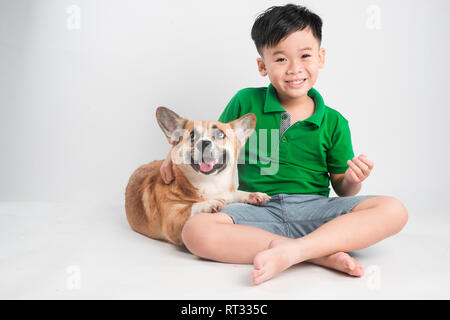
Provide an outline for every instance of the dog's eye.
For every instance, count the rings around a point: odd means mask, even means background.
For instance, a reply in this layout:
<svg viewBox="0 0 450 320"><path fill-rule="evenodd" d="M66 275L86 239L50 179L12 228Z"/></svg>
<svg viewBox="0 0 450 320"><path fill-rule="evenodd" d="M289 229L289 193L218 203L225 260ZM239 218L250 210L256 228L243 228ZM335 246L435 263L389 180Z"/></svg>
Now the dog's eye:
<svg viewBox="0 0 450 320"><path fill-rule="evenodd" d="M190 136L191 142L195 142L194 141L195 134L194 131L191 131Z"/></svg>
<svg viewBox="0 0 450 320"><path fill-rule="evenodd" d="M223 131L219 130L216 132L216 133L215 137L219 139L224 139L225 137L225 135Z"/></svg>

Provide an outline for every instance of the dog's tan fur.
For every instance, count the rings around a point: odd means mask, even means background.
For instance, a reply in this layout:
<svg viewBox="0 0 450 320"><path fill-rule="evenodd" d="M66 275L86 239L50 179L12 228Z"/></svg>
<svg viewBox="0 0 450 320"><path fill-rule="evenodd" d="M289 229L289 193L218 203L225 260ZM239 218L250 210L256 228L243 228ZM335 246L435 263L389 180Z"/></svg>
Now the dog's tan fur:
<svg viewBox="0 0 450 320"><path fill-rule="evenodd" d="M205 210L211 212L219 211L221 207L215 199L220 199L224 204L234 202L246 202L256 204L263 204L270 196L260 193L249 193L235 190L233 179L239 151L249 136L248 131L245 140L239 140L234 134L234 126L245 117L251 118L252 126L249 130L253 132L255 126L256 118L254 114L248 114L228 124L212 121L195 122L195 128L203 132L214 125L232 137L214 143L223 147L228 143L228 148L234 148L234 157L231 171L225 173L218 188L212 188L208 185L203 190L200 185L212 178L195 173L189 166L178 164L173 161L173 170L175 178L171 184L165 184L160 175L160 170L163 160L153 161L140 167L134 171L129 180L125 193L125 205L127 220L133 230L151 238L165 240L177 245L182 244L181 233L183 227L188 218L199 210ZM174 147L171 152L171 158L175 160L181 149L177 147L184 142L184 148L191 142L187 141L188 133L194 129L194 122L186 120L165 108L165 112L170 111L182 125L185 133L178 141L171 140L167 133L166 127L161 124L161 106L157 112L158 122L165 133L169 141Z"/></svg>
<svg viewBox="0 0 450 320"><path fill-rule="evenodd" d="M181 231L184 224L190 215L193 203L204 201L204 199L198 196L195 189L192 185L178 169L177 166L173 166L175 178L174 183L169 184L165 184L160 175L160 166L164 160L157 160L142 166L135 170L130 179L126 191L126 200L125 205L128 221L132 229L151 238L165 240L175 244L181 244Z"/></svg>

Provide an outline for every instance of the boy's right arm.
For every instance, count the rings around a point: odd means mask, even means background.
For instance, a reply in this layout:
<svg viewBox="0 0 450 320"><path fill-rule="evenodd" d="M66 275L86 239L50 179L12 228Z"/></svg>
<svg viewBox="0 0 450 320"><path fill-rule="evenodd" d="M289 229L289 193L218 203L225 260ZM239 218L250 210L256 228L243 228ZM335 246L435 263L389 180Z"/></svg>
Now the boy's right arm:
<svg viewBox="0 0 450 320"><path fill-rule="evenodd" d="M162 179L165 182L163 183L169 184L173 181L174 177L174 175L172 167L171 155L171 151L170 150L166 158L163 162L160 168L160 172Z"/></svg>

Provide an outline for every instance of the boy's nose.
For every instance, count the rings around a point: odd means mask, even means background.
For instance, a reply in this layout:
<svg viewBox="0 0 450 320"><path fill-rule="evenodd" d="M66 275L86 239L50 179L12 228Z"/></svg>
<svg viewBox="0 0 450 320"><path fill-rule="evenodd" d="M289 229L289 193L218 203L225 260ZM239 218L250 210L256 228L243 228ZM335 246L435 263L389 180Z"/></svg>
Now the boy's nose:
<svg viewBox="0 0 450 320"><path fill-rule="evenodd" d="M303 65L300 61L292 60L290 64L288 70L288 74L295 74L303 72Z"/></svg>

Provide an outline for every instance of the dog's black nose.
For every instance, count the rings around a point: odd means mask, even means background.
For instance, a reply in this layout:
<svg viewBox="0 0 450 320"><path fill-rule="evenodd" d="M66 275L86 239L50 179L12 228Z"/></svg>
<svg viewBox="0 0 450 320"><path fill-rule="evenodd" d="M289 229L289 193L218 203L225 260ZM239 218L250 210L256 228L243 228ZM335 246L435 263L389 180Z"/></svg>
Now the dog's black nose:
<svg viewBox="0 0 450 320"><path fill-rule="evenodd" d="M211 145L211 141L207 140L202 140L198 142L196 146L199 151L204 152L206 149L207 148Z"/></svg>

